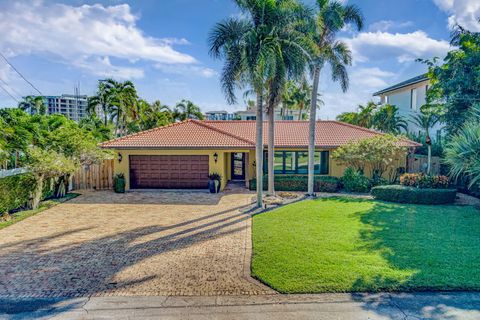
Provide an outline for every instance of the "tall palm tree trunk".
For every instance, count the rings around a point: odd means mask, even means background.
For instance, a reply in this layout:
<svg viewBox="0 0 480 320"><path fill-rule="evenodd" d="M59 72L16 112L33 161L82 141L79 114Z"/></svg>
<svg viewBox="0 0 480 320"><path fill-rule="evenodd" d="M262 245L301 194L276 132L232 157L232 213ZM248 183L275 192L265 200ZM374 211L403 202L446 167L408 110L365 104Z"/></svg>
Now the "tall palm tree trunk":
<svg viewBox="0 0 480 320"><path fill-rule="evenodd" d="M257 206L261 208L263 205L263 100L262 98L263 92L259 91L261 92L257 92L256 103L257 104L256 109L256 165L257 199Z"/></svg>
<svg viewBox="0 0 480 320"><path fill-rule="evenodd" d="M104 125L107 126L108 124L108 109L106 105L104 105L102 109L103 109L104 117Z"/></svg>
<svg viewBox="0 0 480 320"><path fill-rule="evenodd" d="M299 114L298 119L299 121L302 120L303 110L304 109L303 102L301 102L299 106Z"/></svg>
<svg viewBox="0 0 480 320"><path fill-rule="evenodd" d="M431 171L431 145L428 145L428 151L427 168L427 175L430 175Z"/></svg>
<svg viewBox="0 0 480 320"><path fill-rule="evenodd" d="M275 114L275 109L272 104L268 110L268 194L272 196L275 195L274 180L274 132L275 118L274 120Z"/></svg>
<svg viewBox="0 0 480 320"><path fill-rule="evenodd" d="M313 77L313 83L311 103L310 109L309 130L309 135L308 158L308 195L313 196L314 194L314 176L315 156L315 138L316 120L317 100L319 81L320 71L320 67L316 66L314 70Z"/></svg>

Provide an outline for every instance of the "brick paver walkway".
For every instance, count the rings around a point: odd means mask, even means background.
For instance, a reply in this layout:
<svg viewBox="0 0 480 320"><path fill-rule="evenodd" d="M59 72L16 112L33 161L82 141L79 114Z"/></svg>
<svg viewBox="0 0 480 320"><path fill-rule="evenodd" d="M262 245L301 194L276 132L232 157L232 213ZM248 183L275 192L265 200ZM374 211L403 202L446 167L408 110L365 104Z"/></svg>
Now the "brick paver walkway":
<svg viewBox="0 0 480 320"><path fill-rule="evenodd" d="M133 295L229 295L274 293L275 292L250 278L248 266L251 248L249 215L245 213L252 200L252 193L229 193L218 195L199 193L184 193L138 192L123 194L103 191L91 192L6 228L0 231L0 296L30 297L86 296Z"/></svg>

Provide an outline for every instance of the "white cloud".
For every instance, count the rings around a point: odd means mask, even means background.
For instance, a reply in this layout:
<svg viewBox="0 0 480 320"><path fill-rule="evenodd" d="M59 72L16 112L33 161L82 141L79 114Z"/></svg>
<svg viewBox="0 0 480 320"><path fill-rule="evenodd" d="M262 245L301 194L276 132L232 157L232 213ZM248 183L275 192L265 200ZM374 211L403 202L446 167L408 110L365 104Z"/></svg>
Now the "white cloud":
<svg viewBox="0 0 480 320"><path fill-rule="evenodd" d="M78 67L82 68L87 71L94 75L104 77L111 77L121 79L132 79L143 78L144 74L143 69L139 68L112 65L108 56L102 57L94 57L89 59L85 59L81 58L77 60L73 63Z"/></svg>
<svg viewBox="0 0 480 320"><path fill-rule="evenodd" d="M186 39L177 39L171 38L161 39L148 36L143 33L136 24L139 17L133 14L129 5L125 4L110 6L104 6L100 4L75 6L45 3L41 0L32 3L14 2L5 4L0 11L0 49L10 57L19 55L40 54L53 60L84 69L96 75L114 76L123 78L143 76L143 72L138 68L122 66L126 64L133 64L140 60L151 61L164 64L191 64L197 62L192 56L180 52L174 49L172 45L184 45L189 43ZM113 65L111 61L115 61L117 65Z"/></svg>
<svg viewBox="0 0 480 320"><path fill-rule="evenodd" d="M480 18L480 1L476 0L433 0L436 5L442 10L450 14L448 21L449 27L451 28L458 24L472 31L480 31L480 24L478 21Z"/></svg>
<svg viewBox="0 0 480 320"><path fill-rule="evenodd" d="M437 40L430 38L424 31L417 31L409 33L391 33L378 31L376 32L363 32L352 38L341 39L349 45L352 51L355 62L364 62L372 60L396 58L398 62L403 62L413 60L417 58L430 58L434 56L438 56L442 57L449 51L450 47L449 43L444 40Z"/></svg>
<svg viewBox="0 0 480 320"><path fill-rule="evenodd" d="M384 32L388 31L392 29L399 29L408 27L413 25L413 21L405 21L401 22L390 20L381 20L371 24L370 25L368 29L373 32L375 32L379 31Z"/></svg>
<svg viewBox="0 0 480 320"><path fill-rule="evenodd" d="M369 89L382 87L388 85L384 78L390 78L395 76L395 73L390 72L382 70L377 67L371 68L356 68L351 72L350 77L351 83L358 87L368 88Z"/></svg>
<svg viewBox="0 0 480 320"><path fill-rule="evenodd" d="M206 78L211 78L217 75L216 71L210 68L205 67L196 65L192 65L164 64L158 63L160 64L155 64L155 68L163 72L172 74L176 74L186 76L200 76Z"/></svg>

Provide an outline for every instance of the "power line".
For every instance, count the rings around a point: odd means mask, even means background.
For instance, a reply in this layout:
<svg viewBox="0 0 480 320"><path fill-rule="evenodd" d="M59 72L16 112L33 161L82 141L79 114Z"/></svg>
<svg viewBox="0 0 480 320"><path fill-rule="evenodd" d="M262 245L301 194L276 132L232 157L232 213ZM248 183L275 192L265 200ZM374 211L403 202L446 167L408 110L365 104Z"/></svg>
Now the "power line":
<svg viewBox="0 0 480 320"><path fill-rule="evenodd" d="M0 82L1 82L7 87L16 95L20 97L22 97L22 95L16 90L6 82L2 79L0 77Z"/></svg>
<svg viewBox="0 0 480 320"><path fill-rule="evenodd" d="M16 98L8 91L0 84L0 88L5 92L13 99L18 103L21 102Z"/></svg>
<svg viewBox="0 0 480 320"><path fill-rule="evenodd" d="M0 55L15 72L23 79L34 89L41 95L43 95L40 90L36 87L28 80L23 76L23 74L18 71L7 59L0 51Z"/></svg>

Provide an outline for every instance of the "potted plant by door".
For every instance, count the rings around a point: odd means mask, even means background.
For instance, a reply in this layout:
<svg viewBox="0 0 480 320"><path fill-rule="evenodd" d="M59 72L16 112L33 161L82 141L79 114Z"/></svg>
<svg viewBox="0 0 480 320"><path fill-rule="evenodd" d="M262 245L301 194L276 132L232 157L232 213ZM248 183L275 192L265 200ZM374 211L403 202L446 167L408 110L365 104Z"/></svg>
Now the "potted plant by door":
<svg viewBox="0 0 480 320"><path fill-rule="evenodd" d="M120 173L121 174L116 174L114 177L114 191L117 193L125 193L125 179L124 174Z"/></svg>
<svg viewBox="0 0 480 320"><path fill-rule="evenodd" d="M211 194L212 193L218 193L220 192L221 182L221 175L217 173L212 173L208 175L209 181L208 186Z"/></svg>

